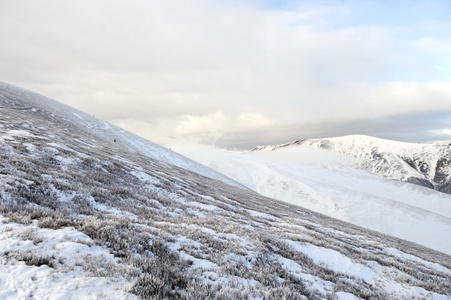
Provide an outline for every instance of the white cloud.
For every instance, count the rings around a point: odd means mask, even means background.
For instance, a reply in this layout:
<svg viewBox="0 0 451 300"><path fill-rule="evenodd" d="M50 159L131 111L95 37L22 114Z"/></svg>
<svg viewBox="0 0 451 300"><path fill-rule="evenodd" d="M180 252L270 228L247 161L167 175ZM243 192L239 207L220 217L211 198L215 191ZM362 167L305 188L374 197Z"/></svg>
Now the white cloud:
<svg viewBox="0 0 451 300"><path fill-rule="evenodd" d="M451 89L440 63L450 61L447 54L451 41L429 34L449 25L427 22L429 29L416 36L406 29L407 25L426 24L424 20L409 20L404 26L364 22L350 23L364 9L356 3L317 2L311 1L295 3L290 9L269 9L258 2L224 1L115 1L97 0L91 1L3 0L0 6L0 79L34 90L124 127L157 142L163 142L176 138L190 138L210 142L227 135L233 144L233 134L238 140L257 131L266 131L271 138L271 128L292 128L311 123L326 124L330 120L385 117L400 114L451 110Z"/></svg>
<svg viewBox="0 0 451 300"><path fill-rule="evenodd" d="M211 114L201 115L185 115L178 118L171 119L161 118L156 120L156 122L149 122L142 119L119 119L114 121L115 124L123 128L136 133L142 136L155 137L154 141L158 143L165 144L174 142L174 139L188 139L194 142L203 143L214 144L219 140L223 138L223 135L233 132L239 132L246 128L246 130L264 130L276 125L275 121L257 113L247 112L234 116L226 115L222 111L218 111Z"/></svg>
<svg viewBox="0 0 451 300"><path fill-rule="evenodd" d="M434 135L439 136L450 138L451 138L451 128L446 128L442 129L433 130L430 132Z"/></svg>

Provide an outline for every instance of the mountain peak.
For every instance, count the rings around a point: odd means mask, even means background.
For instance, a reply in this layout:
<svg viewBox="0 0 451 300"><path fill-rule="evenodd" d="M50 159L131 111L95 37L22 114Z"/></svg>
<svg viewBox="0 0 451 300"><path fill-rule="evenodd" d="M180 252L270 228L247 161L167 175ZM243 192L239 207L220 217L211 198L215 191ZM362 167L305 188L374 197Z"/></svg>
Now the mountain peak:
<svg viewBox="0 0 451 300"><path fill-rule="evenodd" d="M390 140L362 135L349 135L339 137L308 139L298 140L294 142L279 145L255 147L251 151L259 152L274 151L278 149L294 147L301 145L309 146L336 152L353 158L359 166L373 173L390 179L404 181L428 187L446 193L451 193L451 144L431 144L409 143Z"/></svg>

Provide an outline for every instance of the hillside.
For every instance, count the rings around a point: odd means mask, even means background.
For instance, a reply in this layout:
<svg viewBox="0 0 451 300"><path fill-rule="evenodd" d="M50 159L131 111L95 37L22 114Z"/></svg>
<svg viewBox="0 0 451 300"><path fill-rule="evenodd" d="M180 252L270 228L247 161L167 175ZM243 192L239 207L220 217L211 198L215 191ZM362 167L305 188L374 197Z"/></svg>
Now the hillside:
<svg viewBox="0 0 451 300"><path fill-rule="evenodd" d="M384 177L390 179L408 182L434 189L449 194L451 193L451 143L418 144L412 143L406 143L381 139L367 136L355 135L349 136L320 139L305 139L286 144L270 146L263 146L255 147L252 151L259 152L306 145L328 150L349 156L355 159L358 165L373 173Z"/></svg>
<svg viewBox="0 0 451 300"><path fill-rule="evenodd" d="M74 131L101 141L112 146L128 151L141 154L151 158L177 166L226 183L232 185L244 188L229 178L170 150L145 139L137 136L123 129L59 102L38 94L0 81L0 100L7 101L16 101L14 109L25 110L38 110L46 112L45 118L50 120L57 126L64 126L69 127ZM5 110L9 107L5 105Z"/></svg>
<svg viewBox="0 0 451 300"><path fill-rule="evenodd" d="M97 298L124 299L143 298L212 299L449 299L451 295L451 257L425 247L336 220L300 207L267 198L249 190L227 184L174 165L170 161L158 160L99 137L88 130L74 130L74 123L41 107L30 105L33 94L7 93L3 89L0 99L0 262L0 299L30 298L63 299Z"/></svg>

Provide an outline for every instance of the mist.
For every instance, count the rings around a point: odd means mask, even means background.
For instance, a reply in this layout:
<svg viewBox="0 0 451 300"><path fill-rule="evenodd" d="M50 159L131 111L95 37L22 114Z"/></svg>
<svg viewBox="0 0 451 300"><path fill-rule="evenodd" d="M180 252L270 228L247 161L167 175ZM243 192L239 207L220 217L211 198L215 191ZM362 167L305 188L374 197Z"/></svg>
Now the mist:
<svg viewBox="0 0 451 300"><path fill-rule="evenodd" d="M193 143L187 141L179 142L171 143L170 148L175 151L214 170L226 175L251 188L254 186L253 180L247 177L246 172L239 171L240 168L267 169L273 165L278 166L282 165L288 168L299 168L303 166L314 166L332 169L357 168L357 163L353 158L334 152L307 145L301 145L277 149L276 151L272 151L256 152L248 150L230 150L216 146Z"/></svg>

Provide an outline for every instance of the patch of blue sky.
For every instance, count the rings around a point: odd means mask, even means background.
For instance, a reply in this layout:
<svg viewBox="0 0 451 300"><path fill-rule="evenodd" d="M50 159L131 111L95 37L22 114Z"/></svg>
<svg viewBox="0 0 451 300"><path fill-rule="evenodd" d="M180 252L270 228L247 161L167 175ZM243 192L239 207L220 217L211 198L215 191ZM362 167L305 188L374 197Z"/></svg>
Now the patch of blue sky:
<svg viewBox="0 0 451 300"><path fill-rule="evenodd" d="M448 36L451 29L451 22L449 22L451 15L451 1L435 0L430 1L408 0L398 0L394 1L343 1L350 4L351 12L345 17L349 18L340 20L346 26L378 26L394 30L405 36L416 37L422 36L435 37L439 37Z"/></svg>
<svg viewBox="0 0 451 300"><path fill-rule="evenodd" d="M262 8L270 10L292 10L297 8L295 7L298 7L300 2L311 2L309 1L289 0L264 0L260 1L256 1L256 3L262 7Z"/></svg>
<svg viewBox="0 0 451 300"><path fill-rule="evenodd" d="M451 81L451 62L450 62L446 64L440 64L437 66L438 72L440 72L442 78L447 81Z"/></svg>
<svg viewBox="0 0 451 300"><path fill-rule="evenodd" d="M318 19L299 20L299 24L306 22L317 22L337 30L350 27L373 26L387 28L392 30L396 30L405 35L416 36L431 36L438 37L449 36L451 31L451 1L447 0L432 0L428 1L420 0L317 0L258 0L254 2L262 8L267 10L284 11L293 11L304 12L321 9L328 12L322 15L318 15ZM293 22L294 27L297 23Z"/></svg>
<svg viewBox="0 0 451 300"><path fill-rule="evenodd" d="M292 27L309 25L310 30L332 32L366 27L382 29L389 38L389 60L392 67L390 74L383 74L384 81L388 80L401 81L438 81L449 80L451 76L451 62L448 54L451 48L451 0L382 0L378 1L370 0L321 0L317 1L303 0L294 1L290 0L265 0L260 2L265 4L265 9L272 9L276 11L287 10L299 13L299 18L291 21L287 24ZM377 73L366 79L375 82L382 80Z"/></svg>

